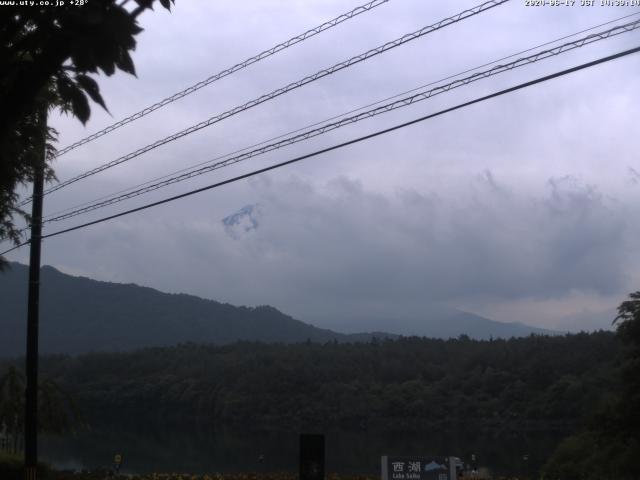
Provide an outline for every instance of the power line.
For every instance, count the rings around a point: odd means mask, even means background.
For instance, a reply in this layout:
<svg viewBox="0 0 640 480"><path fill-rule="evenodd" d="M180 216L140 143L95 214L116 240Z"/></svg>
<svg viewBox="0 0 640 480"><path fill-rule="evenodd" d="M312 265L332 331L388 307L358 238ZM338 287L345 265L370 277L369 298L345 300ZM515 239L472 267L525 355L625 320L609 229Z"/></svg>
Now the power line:
<svg viewBox="0 0 640 480"><path fill-rule="evenodd" d="M477 6L441 20L434 24L427 26L370 50L296 81L234 108L153 143L112 161L90 170L50 188L44 191L45 195L58 190L78 181L130 160L149 151L219 122L236 114L261 104L300 87L341 70L361 62L416 39L505 3L510 0L491 0ZM18 205L21 206L29 202L30 197Z"/></svg>
<svg viewBox="0 0 640 480"><path fill-rule="evenodd" d="M0 252L0 257L4 256L5 255L26 245L30 243L30 241L26 241L22 243L17 245L1 253Z"/></svg>
<svg viewBox="0 0 640 480"><path fill-rule="evenodd" d="M640 28L640 20L623 25L617 26L605 31L592 34L587 36L529 56L520 58L512 62L496 66L492 68L435 88L412 95L378 107L340 120L247 152L207 166L198 168L150 185L101 201L97 201L86 206L55 216L45 219L44 223L61 221L141 195L176 183L181 182L242 161L315 137L350 124L420 102L442 93L467 85L473 82L543 60L590 44L605 39Z"/></svg>
<svg viewBox="0 0 640 480"><path fill-rule="evenodd" d="M552 40L486 63L462 71L397 94L313 123L242 148L200 163L186 167L115 192L60 210L48 215L48 219L72 211L79 209L85 206L92 205L103 200L113 198L118 195L134 190L191 170L251 149L305 130L365 109L439 83L499 62L512 58L575 36L631 17L640 15L640 13L634 13L607 21L580 31L567 35Z"/></svg>
<svg viewBox="0 0 640 480"><path fill-rule="evenodd" d="M538 84L563 76L639 52L640 46L633 48L567 69L507 88L479 98L459 104L419 118L335 145L276 164L206 186L122 212L78 225L42 236L42 238L49 238L80 229L147 209L232 183L313 157L336 150L413 125L444 114L471 106L475 104ZM28 241L1 253L0 256L5 254L29 243Z"/></svg>
<svg viewBox="0 0 640 480"><path fill-rule="evenodd" d="M390 0L373 0L350 11L340 15L320 25L266 50L235 65L219 72L195 84L117 122L62 149L56 154L59 157L80 146L90 142L115 130L125 125L141 118L206 86L290 47L357 16L367 12L389 1Z"/></svg>

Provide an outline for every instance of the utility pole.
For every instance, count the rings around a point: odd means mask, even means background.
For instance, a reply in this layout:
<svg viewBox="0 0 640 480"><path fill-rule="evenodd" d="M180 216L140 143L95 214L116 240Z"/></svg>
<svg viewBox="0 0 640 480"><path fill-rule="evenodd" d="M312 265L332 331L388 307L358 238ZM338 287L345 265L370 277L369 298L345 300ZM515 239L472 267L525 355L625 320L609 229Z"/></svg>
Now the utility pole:
<svg viewBox="0 0 640 480"><path fill-rule="evenodd" d="M46 102L40 111L38 120L42 125L43 142L38 163L35 167L33 188L30 251L27 323L26 365L25 418L24 470L25 480L37 480L38 446L38 365L40 264L41 260L41 244L44 170L46 158L47 126L47 107Z"/></svg>

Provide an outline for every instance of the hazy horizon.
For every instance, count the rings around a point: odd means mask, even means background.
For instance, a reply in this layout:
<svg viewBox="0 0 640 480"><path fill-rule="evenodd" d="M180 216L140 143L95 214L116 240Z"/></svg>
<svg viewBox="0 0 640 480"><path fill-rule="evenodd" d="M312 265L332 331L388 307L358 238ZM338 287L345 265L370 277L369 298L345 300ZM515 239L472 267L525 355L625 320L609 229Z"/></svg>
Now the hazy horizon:
<svg viewBox="0 0 640 480"><path fill-rule="evenodd" d="M407 315L401 311L396 312L365 314L355 316L348 314L337 314L336 316L318 317L308 313L298 317L277 306L270 304L237 304L229 303L234 306L254 308L264 306L270 306L295 319L319 328L329 329L339 333L349 334L379 331L399 335L420 335L417 327L421 322L444 318L460 313L468 313L493 322L508 324L514 323L531 327L536 326L521 321L517 318L505 321L478 314L470 310L464 310L438 303L426 303L422 305L423 310L421 314ZM576 333L582 331L613 330L611 322L615 315L613 311L608 317L605 312L595 313L582 312L568 319L565 329L545 329L558 333ZM103 282L125 285L130 284L146 288L151 288L161 293L170 294L182 294L226 304L217 298L202 296L185 290L167 291L139 283L113 281L89 277L71 272L67 272L57 267L50 265L43 265L42 267L53 268L67 275ZM26 268L27 264L16 262Z"/></svg>

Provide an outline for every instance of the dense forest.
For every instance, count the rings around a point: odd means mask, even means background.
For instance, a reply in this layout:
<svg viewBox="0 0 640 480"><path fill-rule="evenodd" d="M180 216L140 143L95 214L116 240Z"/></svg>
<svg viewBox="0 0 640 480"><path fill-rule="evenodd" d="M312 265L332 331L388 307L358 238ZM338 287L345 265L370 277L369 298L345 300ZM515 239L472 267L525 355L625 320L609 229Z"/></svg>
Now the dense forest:
<svg viewBox="0 0 640 480"><path fill-rule="evenodd" d="M254 428L325 428L418 430L426 427L450 425L472 425L489 429L547 430L573 428L593 411L611 388L620 345L614 333L600 332L551 337L536 336L507 340L475 341L463 336L458 339L442 340L415 337L348 344L330 343L268 344L243 342L228 346L182 345L175 347L151 348L128 353L99 353L76 356L48 356L42 360L42 374L73 396L90 422L112 416L198 422L213 425L250 425Z"/></svg>
<svg viewBox="0 0 640 480"><path fill-rule="evenodd" d="M635 459L640 450L638 423L640 336L639 321L627 319L617 333L602 332L478 341L464 336L448 340L408 337L356 343L321 343L273 344L242 342L224 346L189 344L144 349L125 353L93 353L76 356L54 355L42 357L41 380L56 386L82 413L89 425L106 422L156 425L204 428L238 428L248 431L330 431L334 429L356 432L438 432L442 435L473 431L473 438L498 438L505 457L515 456L508 448L508 438L544 436L550 439L529 466L537 471L544 466L545 478L568 480L606 478L638 478ZM23 359L0 360L0 371L16 372ZM486 457L504 463L503 469L515 468L486 446ZM633 300L634 318L640 319L640 300Z"/></svg>

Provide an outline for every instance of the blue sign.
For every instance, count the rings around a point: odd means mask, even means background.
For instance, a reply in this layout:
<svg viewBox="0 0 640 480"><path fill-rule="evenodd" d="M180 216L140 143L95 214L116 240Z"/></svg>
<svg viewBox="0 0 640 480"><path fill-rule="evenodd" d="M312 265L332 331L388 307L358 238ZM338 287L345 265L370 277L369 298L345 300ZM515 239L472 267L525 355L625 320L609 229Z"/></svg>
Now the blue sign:
<svg viewBox="0 0 640 480"><path fill-rule="evenodd" d="M457 480L457 471L462 465L460 461L457 457L405 457L383 456L381 464L381 480Z"/></svg>

